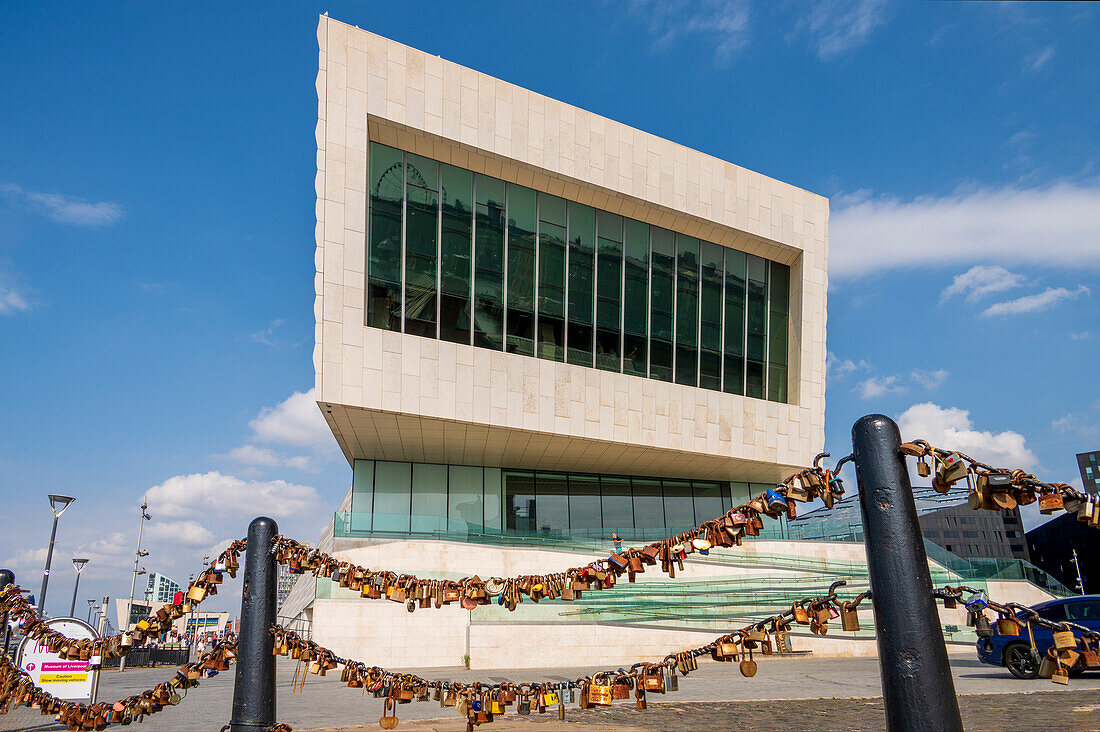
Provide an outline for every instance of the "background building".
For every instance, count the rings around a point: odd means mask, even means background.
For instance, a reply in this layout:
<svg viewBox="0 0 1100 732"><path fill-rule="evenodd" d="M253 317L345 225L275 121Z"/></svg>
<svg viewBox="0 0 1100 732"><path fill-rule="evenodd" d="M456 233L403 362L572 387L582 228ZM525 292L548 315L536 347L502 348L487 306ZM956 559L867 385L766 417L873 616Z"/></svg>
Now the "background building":
<svg viewBox="0 0 1100 732"><path fill-rule="evenodd" d="M1100 593L1100 540L1096 529L1089 527L1088 523L1078 521L1075 514L1063 514L1027 532L1026 536L1032 562L1068 587L1079 591L1078 566L1084 586L1084 592L1092 594ZM1073 556L1074 548L1077 554L1076 567Z"/></svg>
<svg viewBox="0 0 1100 732"><path fill-rule="evenodd" d="M297 576L290 573L286 565L281 564L277 566L277 611L281 609L293 586Z"/></svg>
<svg viewBox="0 0 1100 732"><path fill-rule="evenodd" d="M926 540L963 559L1016 559L1026 562L1030 559L1018 509L996 512L970 510L965 492L954 491L948 494L940 494L928 487L914 487L913 491L921 530ZM857 496L853 494L836 503L832 510L820 509L800 516L789 524L789 538L822 539L847 538L862 541L862 520Z"/></svg>
<svg viewBox="0 0 1100 732"><path fill-rule="evenodd" d="M1091 452L1081 453L1076 455L1080 471L1084 489L1094 495L1098 493L1098 481L1100 481L1100 465L1097 464L1100 459L1100 451L1093 451Z"/></svg>
<svg viewBox="0 0 1100 732"><path fill-rule="evenodd" d="M158 572L151 572L148 577L148 581L145 596L152 604L157 605L174 601L173 600L175 593L181 590L181 586L177 582Z"/></svg>
<svg viewBox="0 0 1100 732"><path fill-rule="evenodd" d="M351 488L317 546L359 565L454 579L552 572L608 556L612 531L630 541L660 538L695 526L810 463L823 446L828 203L825 198L322 16L318 75L315 369L318 403L351 469ZM650 571L634 584L576 602L523 603L513 614L494 606L409 613L403 604L364 601L325 578L298 577L280 614L343 655L407 667L458 664L466 654L474 668L621 663L708 640L735 621L770 614L843 575L856 593L867 576L860 544L788 541L782 522L753 545L692 560L674 582ZM821 652L874 653L870 633L858 641L806 635L801 645Z"/></svg>

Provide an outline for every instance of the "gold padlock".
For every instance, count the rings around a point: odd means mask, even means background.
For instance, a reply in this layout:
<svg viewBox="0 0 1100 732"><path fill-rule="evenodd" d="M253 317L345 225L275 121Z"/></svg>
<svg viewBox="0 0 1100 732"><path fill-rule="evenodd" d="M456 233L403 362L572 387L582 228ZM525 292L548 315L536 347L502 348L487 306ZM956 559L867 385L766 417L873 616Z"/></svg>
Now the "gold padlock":
<svg viewBox="0 0 1100 732"><path fill-rule="evenodd" d="M1077 639L1069 628L1053 632L1054 648L1059 651L1070 650L1077 648Z"/></svg>
<svg viewBox="0 0 1100 732"><path fill-rule="evenodd" d="M1015 618L1007 616L1002 616L997 621L996 627L998 634L1008 636L1020 636L1020 626L1018 622Z"/></svg>

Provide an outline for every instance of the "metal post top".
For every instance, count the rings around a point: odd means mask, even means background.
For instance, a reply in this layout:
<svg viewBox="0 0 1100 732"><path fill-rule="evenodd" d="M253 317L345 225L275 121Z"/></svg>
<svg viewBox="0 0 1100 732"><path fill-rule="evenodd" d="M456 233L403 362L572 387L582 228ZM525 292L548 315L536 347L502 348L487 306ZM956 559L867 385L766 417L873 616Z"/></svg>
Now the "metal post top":
<svg viewBox="0 0 1100 732"><path fill-rule="evenodd" d="M273 533L278 533L278 527L277 523L274 519L264 516L256 517L250 524L249 529L250 534L254 530L268 529Z"/></svg>
<svg viewBox="0 0 1100 732"><path fill-rule="evenodd" d="M15 575L13 571L8 569L0 569L0 587L2 587L15 582Z"/></svg>
<svg viewBox="0 0 1100 732"><path fill-rule="evenodd" d="M856 421L852 429L853 434L869 432L880 432L891 429L895 431L899 431L896 422L886 415L880 414L869 414Z"/></svg>

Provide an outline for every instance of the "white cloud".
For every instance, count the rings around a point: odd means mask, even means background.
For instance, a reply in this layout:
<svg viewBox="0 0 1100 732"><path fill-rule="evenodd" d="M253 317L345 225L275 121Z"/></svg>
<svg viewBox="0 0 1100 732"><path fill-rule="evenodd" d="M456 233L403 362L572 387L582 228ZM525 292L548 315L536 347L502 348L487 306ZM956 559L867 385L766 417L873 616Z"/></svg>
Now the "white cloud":
<svg viewBox="0 0 1100 732"><path fill-rule="evenodd" d="M1013 431L992 432L974 430L969 411L953 407L945 408L933 403L916 403L896 418L904 440L924 439L936 447L964 452L979 461L998 467L1034 469L1038 466L1038 458L1026 445L1023 435Z"/></svg>
<svg viewBox="0 0 1100 732"><path fill-rule="evenodd" d="M1080 332L1069 332L1070 339L1076 341L1080 341L1087 340L1091 338L1091 333L1087 331Z"/></svg>
<svg viewBox="0 0 1100 732"><path fill-rule="evenodd" d="M1092 438L1100 433L1100 425L1091 423L1085 419L1073 413L1069 413L1051 421L1051 428L1060 434L1068 434L1072 433L1084 438Z"/></svg>
<svg viewBox="0 0 1100 732"><path fill-rule="evenodd" d="M1040 311L1050 308L1062 300L1073 299L1090 292L1086 286L1081 285L1073 291L1062 287L1048 288L1040 293L1021 297L1014 300L993 304L981 314L986 317L1021 314Z"/></svg>
<svg viewBox="0 0 1100 732"><path fill-rule="evenodd" d="M856 388L863 400L879 397L889 393L902 393L906 388L897 384L899 377L895 375L888 376L872 377L858 384Z"/></svg>
<svg viewBox="0 0 1100 732"><path fill-rule="evenodd" d="M154 541L167 541L191 547L210 543L213 539L213 534L197 522L192 520L170 522L151 522L148 531L149 538Z"/></svg>
<svg viewBox="0 0 1100 732"><path fill-rule="evenodd" d="M124 209L120 204L105 201L92 203L80 199L59 194L28 191L17 185L5 184L0 187L0 192L13 204L47 217L58 223L86 227L100 227L113 224L122 219L124 215Z"/></svg>
<svg viewBox="0 0 1100 732"><path fill-rule="evenodd" d="M1051 44L1026 56L1023 61L1023 69L1025 73L1031 74L1035 74L1041 71L1049 62L1053 57L1055 53L1055 45Z"/></svg>
<svg viewBox="0 0 1100 732"><path fill-rule="evenodd" d="M827 375L841 379L858 370L870 370L873 366L867 361L862 359L857 362L850 359L841 359L832 352L828 350L827 355Z"/></svg>
<svg viewBox="0 0 1100 732"><path fill-rule="evenodd" d="M1017 286L1024 280L1023 276L1012 272L998 265L975 265L965 272L954 277L952 282L941 294L941 301L957 295L965 295L966 302L974 302L989 294L1008 290Z"/></svg>
<svg viewBox="0 0 1100 732"><path fill-rule="evenodd" d="M252 480L247 481L215 471L205 473L174 476L149 489L147 495L153 516L184 517L193 516L225 518L229 516L245 516L265 513L277 518L315 509L320 502L315 488L279 480L268 481Z"/></svg>
<svg viewBox="0 0 1100 732"><path fill-rule="evenodd" d="M724 64L749 41L749 3L745 0L702 0L695 2L688 0L632 0L629 4L632 13L645 21L655 39L652 46L656 49L666 48L677 41L693 39L697 42L702 39L715 45L715 60Z"/></svg>
<svg viewBox="0 0 1100 732"><path fill-rule="evenodd" d="M292 456L286 457L269 448L246 444L235 448L225 455L215 456L228 459L248 466L277 467L287 467L302 471L316 472L310 456Z"/></svg>
<svg viewBox="0 0 1100 732"><path fill-rule="evenodd" d="M274 451L267 448L258 447L251 445L243 445L230 451L226 456L230 459L248 465L273 466L278 466L282 464L282 459Z"/></svg>
<svg viewBox="0 0 1100 732"><path fill-rule="evenodd" d="M865 43L873 31L886 23L887 0L828 0L806 5L808 13L798 24L799 29L807 32L812 36L819 58L826 60L836 57Z"/></svg>
<svg viewBox="0 0 1100 732"><path fill-rule="evenodd" d="M10 285L6 286L0 283L0 315L13 315L17 313L29 311L31 305L23 294Z"/></svg>
<svg viewBox="0 0 1100 732"><path fill-rule="evenodd" d="M938 197L928 196L909 201L888 197L849 196L833 198L837 207L830 217L830 274L837 276L857 276L880 270L910 266L948 265L988 260L1044 266L1058 265L1080 269L1100 269L1100 219L1095 212L1100 209L1100 186L1094 182L1087 185L1061 183L1045 189L977 189Z"/></svg>
<svg viewBox="0 0 1100 732"><path fill-rule="evenodd" d="M948 375L947 371L943 369L932 371L926 371L919 369L914 369L911 373L911 378L927 389L931 390L936 388L943 384Z"/></svg>
<svg viewBox="0 0 1100 732"><path fill-rule="evenodd" d="M257 417L249 423L255 441L321 449L331 449L336 445L329 427L316 403L316 389L311 389L304 393L296 392L273 408L264 408Z"/></svg>
<svg viewBox="0 0 1100 732"><path fill-rule="evenodd" d="M285 324L286 319L276 319L270 322L268 326L250 334L249 338L258 343L271 347L276 347L279 343L275 336L275 331Z"/></svg>

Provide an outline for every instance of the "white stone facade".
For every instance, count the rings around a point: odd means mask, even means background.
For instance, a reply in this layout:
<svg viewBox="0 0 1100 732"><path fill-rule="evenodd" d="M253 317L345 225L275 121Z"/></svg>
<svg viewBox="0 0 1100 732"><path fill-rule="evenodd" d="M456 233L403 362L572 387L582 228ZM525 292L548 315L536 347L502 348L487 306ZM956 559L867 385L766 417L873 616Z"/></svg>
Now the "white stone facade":
<svg viewBox="0 0 1100 732"><path fill-rule="evenodd" d="M316 194L316 344L314 355L318 401L347 458L531 468L766 482L776 480L811 461L824 443L828 199L323 16L318 24L319 53ZM367 156L370 139L791 266L788 404L783 404L365 327Z"/></svg>

